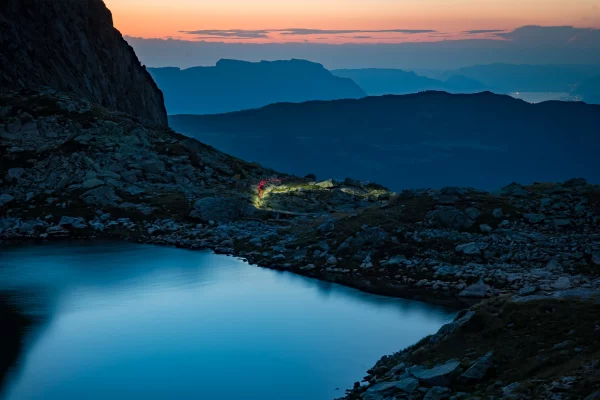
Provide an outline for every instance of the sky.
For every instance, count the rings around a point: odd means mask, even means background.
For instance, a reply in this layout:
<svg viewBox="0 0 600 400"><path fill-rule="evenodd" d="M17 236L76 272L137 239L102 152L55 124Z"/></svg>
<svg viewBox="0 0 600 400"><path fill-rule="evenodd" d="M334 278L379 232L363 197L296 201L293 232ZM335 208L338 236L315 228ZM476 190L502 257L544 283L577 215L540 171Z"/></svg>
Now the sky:
<svg viewBox="0 0 600 400"><path fill-rule="evenodd" d="M574 26L580 28L600 28L600 0L217 0L104 0L113 13L116 27L126 36L142 38L178 39L182 40L233 43L391 43L426 42L453 39L490 38L502 40L501 34L526 25L557 26Z"/></svg>

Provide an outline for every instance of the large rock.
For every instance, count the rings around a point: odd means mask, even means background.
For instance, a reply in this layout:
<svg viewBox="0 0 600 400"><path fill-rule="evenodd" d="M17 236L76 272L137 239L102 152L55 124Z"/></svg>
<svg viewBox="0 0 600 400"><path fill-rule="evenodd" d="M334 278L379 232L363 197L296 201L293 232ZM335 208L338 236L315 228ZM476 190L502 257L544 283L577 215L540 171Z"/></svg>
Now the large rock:
<svg viewBox="0 0 600 400"><path fill-rule="evenodd" d="M371 387L361 395L362 399L367 400L383 400L399 393L412 393L419 387L419 383L417 379L411 378L406 378L399 381L383 382L377 383Z"/></svg>
<svg viewBox="0 0 600 400"><path fill-rule="evenodd" d="M570 289L572 285L571 280L567 277L559 277L551 286L555 289L561 290Z"/></svg>
<svg viewBox="0 0 600 400"><path fill-rule="evenodd" d="M236 197L207 197L198 200L194 205L194 208L190 214L190 217L206 221L227 222L242 217L251 215L254 211L251 205L245 199Z"/></svg>
<svg viewBox="0 0 600 400"><path fill-rule="evenodd" d="M16 181L21 178L25 171L23 168L13 168L9 169L6 175L6 179L8 182L12 182Z"/></svg>
<svg viewBox="0 0 600 400"><path fill-rule="evenodd" d="M493 296L495 291L491 288L482 281L476 283L471 285L466 288L461 292L457 295L461 297L474 298L484 298Z"/></svg>
<svg viewBox="0 0 600 400"><path fill-rule="evenodd" d="M450 396L450 389L449 389L445 387L436 386L431 388L427 391L423 400L441 400L448 399Z"/></svg>
<svg viewBox="0 0 600 400"><path fill-rule="evenodd" d="M90 190L86 192L80 196L85 202L86 204L90 205L106 207L116 207L118 202L120 202L123 200L118 196L117 196L112 188L107 186L102 186Z"/></svg>
<svg viewBox="0 0 600 400"><path fill-rule="evenodd" d="M104 185L104 181L101 180L96 178L91 178L93 179L88 179L83 182L82 187L82 188L87 189L89 189L103 185Z"/></svg>
<svg viewBox="0 0 600 400"><path fill-rule="evenodd" d="M75 217L63 216L59 222L58 226L63 227L70 227L74 229L84 229L88 228L88 226L86 222L83 218L77 217Z"/></svg>
<svg viewBox="0 0 600 400"><path fill-rule="evenodd" d="M475 220L481 215L481 214L480 210L474 207L470 207L465 210L465 213L470 219Z"/></svg>
<svg viewBox="0 0 600 400"><path fill-rule="evenodd" d="M11 202L14 200L14 197L8 194L4 194L0 195L0 207L2 207Z"/></svg>
<svg viewBox="0 0 600 400"><path fill-rule="evenodd" d="M165 163L160 160L146 160L148 161L144 161L141 165L143 171L147 173L157 174L161 174L165 172L166 170Z"/></svg>
<svg viewBox="0 0 600 400"><path fill-rule="evenodd" d="M450 360L444 364L436 366L430 369L416 369L410 373L423 384L430 387L436 386L447 387L452 384L461 371L460 362L454 360Z"/></svg>
<svg viewBox="0 0 600 400"><path fill-rule="evenodd" d="M473 225L474 221L467 216L464 212L454 207L443 206L438 209L437 214L437 218L440 223L445 227L457 230L466 229L470 228Z"/></svg>
<svg viewBox="0 0 600 400"><path fill-rule="evenodd" d="M470 243L457 245L455 249L456 252L462 252L465 254L472 255L476 255L480 254L482 250L488 247L486 243L478 243L472 242Z"/></svg>
<svg viewBox="0 0 600 400"><path fill-rule="evenodd" d="M459 376L458 382L462 384L469 384L473 383L478 382L485 378L486 376L494 366L493 359L493 352L489 352L477 360L469 369Z"/></svg>
<svg viewBox="0 0 600 400"><path fill-rule="evenodd" d="M140 63L133 50L114 27L111 13L102 0L2 0L0 4L0 49L0 88L16 88L37 89L48 87L84 98L108 108L121 111L146 121L166 126L168 122L162 94L145 68Z"/></svg>
<svg viewBox="0 0 600 400"><path fill-rule="evenodd" d="M539 223L544 220L545 216L542 214L538 214L530 213L528 214L523 214L523 217L529 221L531 223L535 224Z"/></svg>

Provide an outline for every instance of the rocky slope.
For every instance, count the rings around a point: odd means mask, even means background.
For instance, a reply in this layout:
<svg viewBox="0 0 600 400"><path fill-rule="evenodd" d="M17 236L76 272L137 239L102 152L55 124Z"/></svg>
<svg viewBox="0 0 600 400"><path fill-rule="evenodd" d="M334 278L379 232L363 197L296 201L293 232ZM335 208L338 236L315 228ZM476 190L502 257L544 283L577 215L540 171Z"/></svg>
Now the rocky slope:
<svg viewBox="0 0 600 400"><path fill-rule="evenodd" d="M363 383L356 382L354 389L349 391L346 400L423 399L427 400L492 399L579 399L592 400L600 398L600 326L596 315L600 312L600 292L588 291L561 291L552 296L522 296L506 297L490 300L459 314L453 322L442 327L438 333L425 338L415 345L393 355L384 357L370 370Z"/></svg>
<svg viewBox="0 0 600 400"><path fill-rule="evenodd" d="M240 218L268 219L279 214L294 217L303 214L285 209L273 211L266 207L256 207L261 201L257 193L261 181L282 181L308 184L307 180L279 174L255 164L251 164L227 155L197 141L177 134L167 128L145 126L134 118L52 91L34 94L17 91L0 95L0 225L0 239L22 237L45 239L72 235L81 237L102 236L134 237L148 241L155 241L159 235L169 231L181 231L187 240L220 232L207 225L204 229L200 223L226 222ZM355 196L335 191L342 196L333 203L331 195L319 200L305 199L314 209L321 210L342 208L353 210L369 204L368 193ZM201 246L201 241L186 240L190 246ZM180 238L170 242L182 245Z"/></svg>
<svg viewBox="0 0 600 400"><path fill-rule="evenodd" d="M0 88L24 88L37 90L42 87L47 87L87 99L108 108L118 110L152 123L168 125L162 94L138 59L133 50L113 26L112 15L101 0L4 0L0 4Z"/></svg>

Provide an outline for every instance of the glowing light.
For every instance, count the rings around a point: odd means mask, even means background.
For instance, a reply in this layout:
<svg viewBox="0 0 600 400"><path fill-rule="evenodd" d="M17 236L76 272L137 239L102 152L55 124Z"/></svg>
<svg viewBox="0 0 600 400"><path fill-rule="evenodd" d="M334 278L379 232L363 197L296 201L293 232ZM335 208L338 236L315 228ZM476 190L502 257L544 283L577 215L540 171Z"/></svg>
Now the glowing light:
<svg viewBox="0 0 600 400"><path fill-rule="evenodd" d="M258 191L258 197L261 198L263 197L264 190L267 183L271 183L278 182L278 183L282 182L283 179L277 178L272 178L268 179L265 179L261 180L257 187Z"/></svg>

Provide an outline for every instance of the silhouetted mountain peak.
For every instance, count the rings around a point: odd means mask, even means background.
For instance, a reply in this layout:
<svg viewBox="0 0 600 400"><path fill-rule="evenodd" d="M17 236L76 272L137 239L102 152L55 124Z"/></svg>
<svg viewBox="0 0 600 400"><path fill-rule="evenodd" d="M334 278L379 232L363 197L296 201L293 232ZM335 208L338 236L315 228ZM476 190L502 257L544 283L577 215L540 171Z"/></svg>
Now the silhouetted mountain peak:
<svg viewBox="0 0 600 400"><path fill-rule="evenodd" d="M358 85L350 79L337 77L320 64L298 59L254 62L226 59L218 60L214 67L196 67L178 71L159 68L149 70L165 93L167 106L170 114L184 113L189 114L207 114L228 112L261 107L275 102L301 102L313 100L328 100L348 98L360 98L366 95Z"/></svg>
<svg viewBox="0 0 600 400"><path fill-rule="evenodd" d="M0 66L0 87L37 90L46 87L87 99L104 107L123 112L151 122L167 125L167 118L162 94L132 49L113 25L112 15L102 0L2 0L0 4Z"/></svg>

